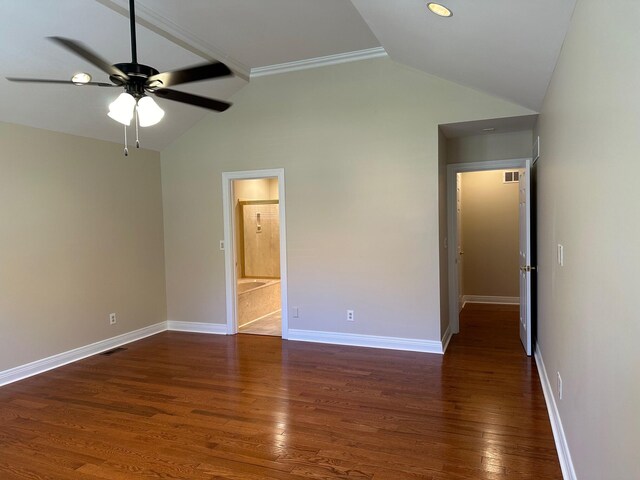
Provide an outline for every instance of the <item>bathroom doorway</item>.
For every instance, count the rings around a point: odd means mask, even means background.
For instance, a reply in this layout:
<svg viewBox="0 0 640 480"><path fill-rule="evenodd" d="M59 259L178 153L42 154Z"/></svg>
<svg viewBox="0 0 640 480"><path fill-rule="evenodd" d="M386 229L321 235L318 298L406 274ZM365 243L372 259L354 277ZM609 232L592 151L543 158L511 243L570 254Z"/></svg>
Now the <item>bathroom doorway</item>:
<svg viewBox="0 0 640 480"><path fill-rule="evenodd" d="M227 264L227 301L228 333L254 334L286 337L286 309L282 309L286 302L286 289L283 284L283 276L284 242L283 172L273 171L249 172L236 172L223 174L226 203L225 208L225 257Z"/></svg>

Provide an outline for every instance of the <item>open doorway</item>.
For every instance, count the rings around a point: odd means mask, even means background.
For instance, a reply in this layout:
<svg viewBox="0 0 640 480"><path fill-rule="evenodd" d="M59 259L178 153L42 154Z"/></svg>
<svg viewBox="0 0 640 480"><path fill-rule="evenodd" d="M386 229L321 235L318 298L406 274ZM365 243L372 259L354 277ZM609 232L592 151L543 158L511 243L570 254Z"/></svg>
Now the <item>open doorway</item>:
<svg viewBox="0 0 640 480"><path fill-rule="evenodd" d="M459 255L458 269L459 299L460 309L467 303L485 303L519 305L519 183L519 170L514 170L489 170L457 173L458 211L457 232Z"/></svg>
<svg viewBox="0 0 640 480"><path fill-rule="evenodd" d="M237 281L236 296L238 332L243 333L277 336L282 335L281 320L279 232L279 213L278 182L277 178L233 180L235 223L236 281Z"/></svg>
<svg viewBox="0 0 640 480"><path fill-rule="evenodd" d="M531 355L530 272L527 268L530 260L530 234L528 210L530 205L528 188L530 159L507 160L449 165L447 169L448 207L448 235L451 246L448 257L450 330L454 333L459 333L459 315L466 302L470 303L518 305L520 321L520 338L527 354Z"/></svg>
<svg viewBox="0 0 640 480"><path fill-rule="evenodd" d="M227 294L227 316L228 334L238 333L286 337L287 327L286 304L286 257L284 215L284 173L281 169L260 171L223 173L223 184L225 223L225 251Z"/></svg>

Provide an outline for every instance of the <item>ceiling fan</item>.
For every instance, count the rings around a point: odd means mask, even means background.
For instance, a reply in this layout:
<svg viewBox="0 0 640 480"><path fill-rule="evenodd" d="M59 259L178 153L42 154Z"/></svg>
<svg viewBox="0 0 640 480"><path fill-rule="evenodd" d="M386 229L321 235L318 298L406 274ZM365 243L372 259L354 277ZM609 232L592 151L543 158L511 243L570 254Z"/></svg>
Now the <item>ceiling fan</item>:
<svg viewBox="0 0 640 480"><path fill-rule="evenodd" d="M164 111L160 108L149 94L163 98L220 112L224 111L230 107L231 103L166 88L186 83L228 76L234 73L222 62L214 62L161 73L153 67L138 63L137 58L135 11L134 0L129 0L129 8L132 62L110 64L87 47L73 40L55 36L47 38L94 65L109 75L109 80L113 83L99 82L92 82L90 74L82 73L74 75L71 80L63 80L7 77L7 80L14 82L23 82L96 86L101 87L123 87L125 91L110 104L108 116L125 126L125 145L124 154L128 155L126 129L135 115L136 137L136 145L139 149L138 126L146 127L158 123L164 115Z"/></svg>

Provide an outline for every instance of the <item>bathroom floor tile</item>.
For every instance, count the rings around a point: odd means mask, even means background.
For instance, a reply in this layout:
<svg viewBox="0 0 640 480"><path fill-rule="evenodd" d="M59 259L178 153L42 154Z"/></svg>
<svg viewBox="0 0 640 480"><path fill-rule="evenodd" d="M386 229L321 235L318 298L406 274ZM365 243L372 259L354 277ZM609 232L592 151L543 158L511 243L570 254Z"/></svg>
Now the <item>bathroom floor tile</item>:
<svg viewBox="0 0 640 480"><path fill-rule="evenodd" d="M246 325L239 327L239 333L263 335L280 336L282 335L281 317L281 310L278 311Z"/></svg>

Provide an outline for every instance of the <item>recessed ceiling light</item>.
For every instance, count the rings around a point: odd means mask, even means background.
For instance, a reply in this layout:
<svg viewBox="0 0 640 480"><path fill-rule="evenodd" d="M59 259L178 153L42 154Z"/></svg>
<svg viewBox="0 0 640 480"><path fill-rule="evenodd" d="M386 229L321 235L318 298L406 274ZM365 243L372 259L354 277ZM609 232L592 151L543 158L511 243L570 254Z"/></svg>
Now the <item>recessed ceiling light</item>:
<svg viewBox="0 0 640 480"><path fill-rule="evenodd" d="M81 72L80 73L76 73L71 79L72 82L77 85L81 85L86 84L90 82L92 77L87 73Z"/></svg>
<svg viewBox="0 0 640 480"><path fill-rule="evenodd" d="M431 2L427 4L427 6L431 12L439 16L444 17L451 17L453 14L451 10L444 6L438 3Z"/></svg>
<svg viewBox="0 0 640 480"><path fill-rule="evenodd" d="M495 131L495 128L493 127L489 127L487 128L483 128L482 131L487 132L491 132Z"/></svg>

